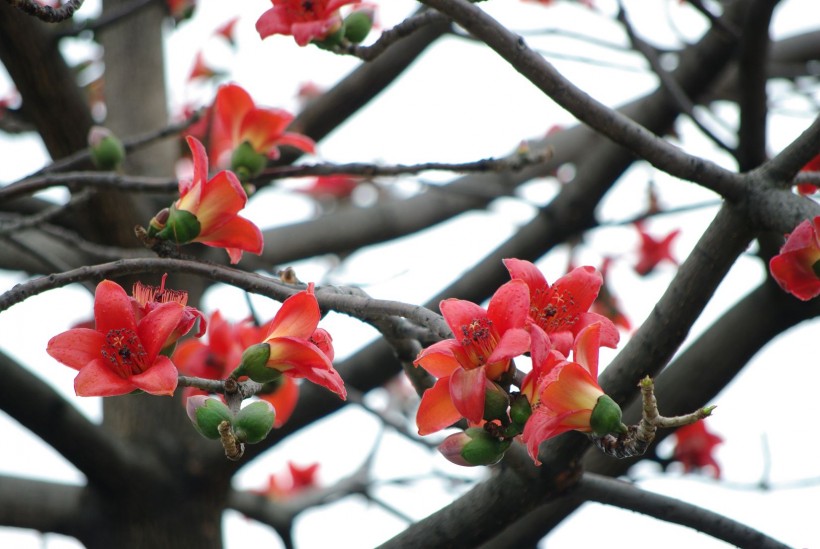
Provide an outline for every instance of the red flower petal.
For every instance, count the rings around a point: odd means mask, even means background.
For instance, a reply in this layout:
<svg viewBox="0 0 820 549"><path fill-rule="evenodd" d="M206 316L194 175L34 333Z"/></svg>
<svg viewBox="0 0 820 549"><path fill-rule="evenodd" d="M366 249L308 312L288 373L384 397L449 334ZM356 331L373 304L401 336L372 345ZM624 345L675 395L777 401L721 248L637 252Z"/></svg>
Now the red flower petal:
<svg viewBox="0 0 820 549"><path fill-rule="evenodd" d="M542 464L538 458L538 450L541 443L548 439L573 429L573 428L562 423L562 422L576 413L575 411L569 411L558 414L551 413L546 409L540 408L535 410L526 423L522 435L522 440L527 446L528 452L536 465Z"/></svg>
<svg viewBox="0 0 820 549"><path fill-rule="evenodd" d="M168 357L161 354L147 370L139 374L131 376L130 380L133 386L153 395L165 395L172 396L177 386L178 380L178 373L175 366Z"/></svg>
<svg viewBox="0 0 820 549"><path fill-rule="evenodd" d="M317 327L321 314L311 285L310 290L302 291L286 299L270 324L268 333L264 340L284 336L289 336L304 339L309 339Z"/></svg>
<svg viewBox="0 0 820 549"><path fill-rule="evenodd" d="M173 332L182 317L184 308L181 304L174 302L167 302L155 308L140 321L136 331L146 353L146 360L150 364L164 347L169 335Z"/></svg>
<svg viewBox="0 0 820 549"><path fill-rule="evenodd" d="M423 367L429 373L437 378L447 377L453 373L456 369L462 367L453 353L453 347L460 347L459 343L452 339L448 339L436 343L421 351L414 363L414 365Z"/></svg>
<svg viewBox="0 0 820 549"><path fill-rule="evenodd" d="M520 329L510 329L504 332L494 351L487 360L487 364L493 364L500 361L504 361L524 354L530 350L530 333L521 327Z"/></svg>
<svg viewBox="0 0 820 549"><path fill-rule="evenodd" d="M130 393L135 389L129 378L123 378L114 373L102 359L97 359L90 362L80 370L74 381L75 394L79 396L115 396Z"/></svg>
<svg viewBox="0 0 820 549"><path fill-rule="evenodd" d="M461 330L462 326L468 326L475 320L487 319L487 312L481 307L471 302L465 300L450 298L441 301L439 306L441 313L457 340L463 337Z"/></svg>
<svg viewBox="0 0 820 549"><path fill-rule="evenodd" d="M530 310L530 292L526 283L521 280L514 279L502 285L493 295L488 306L487 316L492 321L497 332L502 335L508 330L514 328L521 328L525 326Z"/></svg>
<svg viewBox="0 0 820 549"><path fill-rule="evenodd" d="M97 285L94 305L96 329L100 333L105 334L114 329L126 329L136 332L136 324L130 298L122 287L110 280L104 280Z"/></svg>
<svg viewBox="0 0 820 549"><path fill-rule="evenodd" d="M216 229L211 231L207 234L198 236L195 240L209 246L225 248L229 255L231 264L238 263L244 250L258 255L262 252L264 245L264 238L259 228L249 220L239 217L234 217Z"/></svg>
<svg viewBox="0 0 820 549"><path fill-rule="evenodd" d="M438 380L432 388L426 390L423 394L418 408L416 421L418 428L418 433L422 436L436 432L448 427L459 420L462 416L452 403L450 396L450 377L445 377Z"/></svg>
<svg viewBox="0 0 820 549"><path fill-rule="evenodd" d="M484 413L486 386L487 381L485 365L477 368L469 369L460 368L455 370L450 377L450 398L453 404L460 414L473 424L480 423Z"/></svg>
<svg viewBox="0 0 820 549"><path fill-rule="evenodd" d="M201 241L207 238L209 234L222 226L235 217L238 212L244 208L247 202L247 196L240 182L232 172L222 171L215 176L203 186L199 205L196 210L190 210L197 218L201 227L201 231L197 239Z"/></svg>
<svg viewBox="0 0 820 549"><path fill-rule="evenodd" d="M343 381L326 356L319 348L303 339L291 337L280 337L267 340L270 346L270 356L267 363L268 367L278 370L289 376L299 378L303 377L336 393L346 399L346 392Z"/></svg>
<svg viewBox="0 0 820 549"><path fill-rule="evenodd" d="M573 351L573 356L574 360L586 369L590 374L591 378L597 380L598 376L598 367L601 329L602 323L594 323L584 328L578 335L576 339Z"/></svg>
<svg viewBox="0 0 820 549"><path fill-rule="evenodd" d="M549 284L541 271L531 262L514 258L503 259L503 262L509 273L511 278L523 280L527 285L531 294L539 290L543 290L549 288Z"/></svg>
<svg viewBox="0 0 820 549"><path fill-rule="evenodd" d="M75 328L52 337L47 344L47 350L48 354L63 364L79 370L85 367L88 363L101 357L101 349L105 342L105 335L95 330L83 328Z"/></svg>

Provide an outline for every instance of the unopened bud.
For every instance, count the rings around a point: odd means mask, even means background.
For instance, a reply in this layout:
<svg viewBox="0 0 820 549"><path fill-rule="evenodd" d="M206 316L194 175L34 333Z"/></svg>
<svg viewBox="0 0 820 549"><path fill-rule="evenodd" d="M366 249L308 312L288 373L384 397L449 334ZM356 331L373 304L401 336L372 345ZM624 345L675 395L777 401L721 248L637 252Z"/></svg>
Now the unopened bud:
<svg viewBox="0 0 820 549"><path fill-rule="evenodd" d="M231 423L233 419L231 412L225 404L217 398L200 395L195 395L187 399L186 406L186 410L188 415L198 432L204 436L211 439L216 439L220 438L220 434L218 430L220 424L224 421Z"/></svg>
<svg viewBox="0 0 820 549"><path fill-rule="evenodd" d="M125 150L121 141L107 128L100 126L93 126L89 132L88 139L90 153L93 164L99 169L108 171L117 169L121 164L125 157Z"/></svg>
<svg viewBox="0 0 820 549"><path fill-rule="evenodd" d="M595 406L592 411L590 418L590 425L594 434L598 436L603 436L609 434L619 435L627 432L627 428L622 422L622 411L618 404L610 397L605 394L598 398Z"/></svg>
<svg viewBox="0 0 820 549"><path fill-rule="evenodd" d="M354 11L347 16L344 20L344 38L355 44L361 43L368 35L373 25L374 13L372 9L368 8L362 8Z"/></svg>
<svg viewBox="0 0 820 549"><path fill-rule="evenodd" d="M244 443L253 444L257 443L264 439L273 427L276 415L275 410L269 402L261 400L252 403L241 409L234 419L234 430L237 440Z"/></svg>
<svg viewBox="0 0 820 549"><path fill-rule="evenodd" d="M474 427L461 432L448 436L438 447L441 454L447 459L453 463L464 466L493 465L499 461L511 444L512 439L503 440L492 436L482 428Z"/></svg>

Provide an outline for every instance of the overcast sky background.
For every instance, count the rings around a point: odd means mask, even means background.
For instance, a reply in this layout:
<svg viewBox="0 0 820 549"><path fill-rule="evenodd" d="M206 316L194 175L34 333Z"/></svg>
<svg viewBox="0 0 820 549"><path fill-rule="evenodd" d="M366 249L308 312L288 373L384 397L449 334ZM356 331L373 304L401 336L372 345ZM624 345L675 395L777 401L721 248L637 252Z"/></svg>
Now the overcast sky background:
<svg viewBox="0 0 820 549"><path fill-rule="evenodd" d="M722 482L703 475L659 474L651 464L635 468L644 488L690 501L747 523L793 546L820 546L816 520L820 473L812 435L812 406L820 378L817 361L806 343L816 339L817 320L798 327L769 344L713 403L719 406L708 427L726 439L715 455L724 468ZM319 144L317 159L341 162L370 161L406 164L425 161L461 162L505 155L523 139L540 137L553 125L572 125L572 119L491 52L464 39L450 38L439 41L398 81L361 113ZM196 17L168 33L167 77L174 113L190 101L208 102L216 88L211 84L186 86L186 77L200 47L211 65L230 71L228 79L244 85L260 105L297 110L296 90L307 80L327 88L359 63L354 59L339 57L312 47L299 48L289 36L259 40L253 24L270 3L264 0L237 2L201 1ZM295 265L301 279L361 285L374 297L422 303L528 220L557 190L557 182L544 180L526 185L516 197L497 200L487 211L471 213L420 234L353 254L341 269L325 258ZM0 347L43 376L93 419L100 418L100 399L73 396L74 371L58 364L45 353L47 339L91 315L92 296L78 286L39 295L0 314ZM354 471L381 430L376 419L350 405L347 410L283 442L267 456L246 467L235 480L239 488L262 488L269 474L284 469L288 460L301 464L320 461L319 481L326 485ZM665 265L649 278L639 279L632 270L638 238L633 227L614 227L593 232L575 261L598 265L603 255L621 255L609 278L633 324L639 325L673 277L675 268ZM304 514L296 530L297 547L315 547L343 539L346 547L371 547L404 529L405 523L373 505L353 497ZM663 524L627 511L589 503L553 533L543 547L573 547L589 533L590 523L612 532L637 532L651 523L654 538L608 537L608 547L728 547L686 528ZM571 81L606 104L618 105L654 89L655 80L634 55L609 52L613 68L548 56ZM568 29L624 44L619 27L585 8L562 2L551 8L510 0L496 0L480 4L515 30ZM714 200L712 193L659 174L639 162L607 197L600 218L617 222L643 211L647 179L657 182L662 204L669 207ZM0 452L0 473L80 483L83 477L54 452L0 411L0 437L14 441L15 452ZM635 0L625 3L638 32L657 45L675 46L681 34L692 40L706 27L701 17L675 0ZM483 470L459 468L387 431L373 471L380 478L423 476L441 470L463 477L481 477ZM266 189L256 197L246 213L264 229L311 216L314 204L286 189ZM758 260L746 256L738 261L689 337L697 337L725 308L756 286L765 274ZM385 487L376 493L417 520L459 495L433 478L411 488ZM47 158L36 138L0 136L0 155L16 162L0 162L0 182L10 182L39 168ZM677 258L685 258L716 210L716 206L685 214L655 218L647 226L655 236L683 227L674 249ZM771 151L778 151L808 125L814 114L799 99L780 105L769 126ZM272 530L234 513L225 514L226 548L281 546ZM321 324L333 334L339 360L376 335L372 329L332 313ZM774 37L789 36L817 23L804 16L815 8L812 0L790 0L776 13ZM68 538L0 527L0 546L28 549L78 547ZM597 56L606 50L564 38L527 36L527 42L553 54ZM248 315L239 291L223 289L209 293L203 308L209 313L217 307L232 320ZM676 127L687 150L731 167L731 161L698 136L690 123L683 121ZM417 6L410 0L378 1L381 25L391 27ZM359 452L331 450L341 421L358 427L362 443ZM215 27L238 14L238 54L218 40L209 38ZM550 282L565 272L567 251L560 247L539 263ZM0 292L25 279L21 273L1 273ZM279 305L254 297L260 316L269 318ZM78 61L96 48L74 43L65 48ZM384 181L394 192L413 192L417 183ZM771 486L797 485L763 492L756 489L767 469ZM78 14L95 14L99 3L88 0ZM772 82L772 99L782 97L789 88ZM423 174L423 181L446 181L451 174ZM733 123L736 113L718 105L717 112ZM596 0L602 11L613 14L613 2ZM49 191L55 199L64 199L64 191ZM0 97L9 82L2 74ZM604 349L603 364L615 354Z"/></svg>

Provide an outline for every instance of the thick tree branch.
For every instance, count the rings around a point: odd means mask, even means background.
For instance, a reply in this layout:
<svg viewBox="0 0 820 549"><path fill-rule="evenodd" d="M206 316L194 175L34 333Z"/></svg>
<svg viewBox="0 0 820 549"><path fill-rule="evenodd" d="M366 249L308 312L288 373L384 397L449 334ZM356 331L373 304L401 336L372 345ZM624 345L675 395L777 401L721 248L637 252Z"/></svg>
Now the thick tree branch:
<svg viewBox="0 0 820 549"><path fill-rule="evenodd" d="M42 532L52 532L74 537L79 537L84 529L90 528L94 519L99 516L101 509L98 503L91 496L88 490L83 487L0 475L0 525L32 529Z"/></svg>
<svg viewBox="0 0 820 549"><path fill-rule="evenodd" d="M788 546L779 542L757 530L719 514L681 500L643 490L630 483L591 473L585 473L567 497L581 501L593 501L634 511L669 522L693 528L708 535L739 547L753 547L761 549L786 549ZM640 539L640 533L636 537Z"/></svg>
<svg viewBox="0 0 820 549"><path fill-rule="evenodd" d="M87 476L90 483L102 489L109 490L122 489L137 476L151 478L161 478L166 471L160 464L152 461L138 449L127 446L120 440L87 419L47 384L26 370L9 356L0 351L0 401L3 410L50 445Z"/></svg>

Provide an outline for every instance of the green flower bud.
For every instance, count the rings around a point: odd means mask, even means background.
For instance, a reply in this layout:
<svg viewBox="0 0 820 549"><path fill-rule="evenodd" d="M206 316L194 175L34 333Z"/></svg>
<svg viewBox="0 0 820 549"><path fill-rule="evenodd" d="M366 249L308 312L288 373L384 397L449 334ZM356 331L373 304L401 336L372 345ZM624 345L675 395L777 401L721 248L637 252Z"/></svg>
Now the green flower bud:
<svg viewBox="0 0 820 549"><path fill-rule="evenodd" d="M474 427L447 437L438 448L444 457L455 464L465 466L490 465L497 463L502 457L511 444L512 439L503 440L492 436L482 428Z"/></svg>
<svg viewBox="0 0 820 549"><path fill-rule="evenodd" d="M174 241L179 244L184 244L192 241L200 234L201 226L195 215L185 210L179 210L171 206L165 228L157 232L156 236L161 239Z"/></svg>
<svg viewBox="0 0 820 549"><path fill-rule="evenodd" d="M517 393L511 396L510 411L510 417L513 424L517 426L523 431L523 426L532 414L532 408L526 396L520 393Z"/></svg>
<svg viewBox="0 0 820 549"><path fill-rule="evenodd" d="M244 181L258 174L265 168L267 161L267 157L263 154L256 152L249 142L243 141L240 145L235 148L232 154L231 161L231 168L236 174L240 181Z"/></svg>
<svg viewBox="0 0 820 549"><path fill-rule="evenodd" d="M92 163L98 168L102 170L116 170L121 164L125 157L125 150L121 141L109 130L101 126L93 126L89 132L88 139Z"/></svg>
<svg viewBox="0 0 820 549"><path fill-rule="evenodd" d="M198 432L207 438L214 439L220 439L220 434L217 427L224 421L233 422L233 416L228 408L222 401L217 398L201 395L197 395L188 398L186 405L186 410L188 415Z"/></svg>
<svg viewBox="0 0 820 549"><path fill-rule="evenodd" d="M355 44L361 43L367 36L372 28L374 15L372 10L364 9L359 9L349 14L344 20L344 38Z"/></svg>
<svg viewBox="0 0 820 549"><path fill-rule="evenodd" d="M269 402L260 400L252 403L242 408L236 416L233 423L236 437L238 441L250 444L254 444L263 440L271 430L275 419L275 410Z"/></svg>
<svg viewBox="0 0 820 549"><path fill-rule="evenodd" d="M483 419L490 421L507 417L507 410L510 402L508 393L497 384L491 382L487 387L485 394L485 402Z"/></svg>
<svg viewBox="0 0 820 549"><path fill-rule="evenodd" d="M622 411L618 404L608 395L604 394L597 401L590 418L590 425L594 434L598 436L603 436L609 434L619 435L627 432L627 428L622 422Z"/></svg>
<svg viewBox="0 0 820 549"><path fill-rule="evenodd" d="M156 237L160 231L166 227L170 214L170 210L167 208L163 208L150 221L147 233L149 237Z"/></svg>
<svg viewBox="0 0 820 549"><path fill-rule="evenodd" d="M267 383L277 380L282 374L277 370L266 366L268 360L270 356L270 345L266 343L259 343L246 348L242 355L241 363L231 375L232 377L237 378L243 376L247 376L254 381L261 383Z"/></svg>

